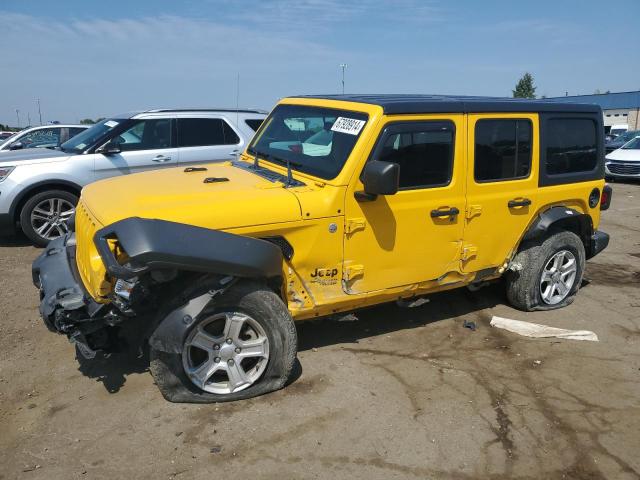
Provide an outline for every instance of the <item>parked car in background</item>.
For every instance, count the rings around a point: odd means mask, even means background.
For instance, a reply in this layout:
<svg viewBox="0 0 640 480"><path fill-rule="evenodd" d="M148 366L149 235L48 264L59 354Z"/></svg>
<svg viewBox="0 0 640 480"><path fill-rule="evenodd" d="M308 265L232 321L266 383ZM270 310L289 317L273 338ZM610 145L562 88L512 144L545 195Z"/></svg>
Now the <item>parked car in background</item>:
<svg viewBox="0 0 640 480"><path fill-rule="evenodd" d="M640 131L638 135L613 152L606 155L605 171L607 178L640 178Z"/></svg>
<svg viewBox="0 0 640 480"><path fill-rule="evenodd" d="M608 138L613 139L620 135L628 130L628 125L626 124L615 124L617 125L612 125L608 133Z"/></svg>
<svg viewBox="0 0 640 480"><path fill-rule="evenodd" d="M263 112L251 110L153 110L131 114L120 115L99 122L63 144L56 150L31 148L12 152L0 153L0 234L12 233L18 224L27 237L37 245L43 246L67 231L66 221L72 216L82 187L96 180L154 169L233 159L240 154L265 116Z"/></svg>
<svg viewBox="0 0 640 480"><path fill-rule="evenodd" d="M17 133L0 144L0 152L12 150L18 150L30 148L55 148L60 147L60 145L81 132L85 131L90 126L86 125L49 125L43 126L29 127Z"/></svg>
<svg viewBox="0 0 640 480"><path fill-rule="evenodd" d="M0 143L2 143L7 139L14 135L15 133L16 132L6 131L0 131Z"/></svg>
<svg viewBox="0 0 640 480"><path fill-rule="evenodd" d="M607 154L612 152L622 147L623 145L637 136L640 135L640 130L636 130L634 131L629 131L622 133L616 137L605 143L605 149Z"/></svg>

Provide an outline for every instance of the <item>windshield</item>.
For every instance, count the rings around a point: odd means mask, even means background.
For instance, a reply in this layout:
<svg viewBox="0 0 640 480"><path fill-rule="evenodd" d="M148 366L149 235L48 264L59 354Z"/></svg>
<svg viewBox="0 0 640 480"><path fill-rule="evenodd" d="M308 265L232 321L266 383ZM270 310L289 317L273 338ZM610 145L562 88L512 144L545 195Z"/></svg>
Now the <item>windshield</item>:
<svg viewBox="0 0 640 480"><path fill-rule="evenodd" d="M248 152L271 161L285 165L289 161L292 169L311 174L324 179L331 179L337 176L351 152L368 117L364 113L326 108L291 105L279 105L273 111L249 147Z"/></svg>
<svg viewBox="0 0 640 480"><path fill-rule="evenodd" d="M126 120L118 119L106 119L96 124L65 142L61 146L61 150L68 153L75 153L80 154L88 148L93 146L104 137L107 133Z"/></svg>
<svg viewBox="0 0 640 480"><path fill-rule="evenodd" d="M640 136L639 136L630 141L623 146L622 145L622 149L640 149Z"/></svg>
<svg viewBox="0 0 640 480"><path fill-rule="evenodd" d="M640 131L628 131L616 137L615 142L618 143L623 143L628 141L639 135L640 135Z"/></svg>

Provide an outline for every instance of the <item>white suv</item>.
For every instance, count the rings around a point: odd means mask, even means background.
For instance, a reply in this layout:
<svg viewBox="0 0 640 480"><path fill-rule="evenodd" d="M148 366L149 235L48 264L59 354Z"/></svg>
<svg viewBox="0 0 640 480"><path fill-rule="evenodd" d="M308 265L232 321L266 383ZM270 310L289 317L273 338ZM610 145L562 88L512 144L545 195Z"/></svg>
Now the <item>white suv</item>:
<svg viewBox="0 0 640 480"><path fill-rule="evenodd" d="M39 126L26 128L6 139L0 141L0 152L4 152L29 148L51 148L59 147L60 145L76 135L89 128L89 125L67 125L57 124L53 125Z"/></svg>
<svg viewBox="0 0 640 480"><path fill-rule="evenodd" d="M42 149L26 149L0 154L0 235L14 233L17 223L27 237L37 245L43 246L67 231L66 220L71 217L83 186L99 179L153 169L192 165L205 162L231 160L241 153L266 115L257 110L152 110L133 114L119 115L100 122L61 145L58 150Z"/></svg>

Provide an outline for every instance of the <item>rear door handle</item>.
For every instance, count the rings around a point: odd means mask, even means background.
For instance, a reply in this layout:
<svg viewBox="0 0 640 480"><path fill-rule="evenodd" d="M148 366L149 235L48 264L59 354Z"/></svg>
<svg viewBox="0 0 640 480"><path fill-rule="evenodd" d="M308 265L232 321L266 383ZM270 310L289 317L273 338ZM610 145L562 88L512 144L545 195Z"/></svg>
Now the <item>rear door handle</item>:
<svg viewBox="0 0 640 480"><path fill-rule="evenodd" d="M241 152L239 152L241 151L236 149L236 150L231 151L229 154L229 156L237 157Z"/></svg>
<svg viewBox="0 0 640 480"><path fill-rule="evenodd" d="M446 210L436 209L432 210L430 215L433 218L449 216L454 216L459 214L459 209L455 207L453 207Z"/></svg>
<svg viewBox="0 0 640 480"><path fill-rule="evenodd" d="M158 155L151 160L154 162L163 163L167 162L171 160L171 157L169 157L162 155Z"/></svg>
<svg viewBox="0 0 640 480"><path fill-rule="evenodd" d="M513 199L508 201L508 208L522 207L531 205L531 200L527 198L522 198L524 199Z"/></svg>

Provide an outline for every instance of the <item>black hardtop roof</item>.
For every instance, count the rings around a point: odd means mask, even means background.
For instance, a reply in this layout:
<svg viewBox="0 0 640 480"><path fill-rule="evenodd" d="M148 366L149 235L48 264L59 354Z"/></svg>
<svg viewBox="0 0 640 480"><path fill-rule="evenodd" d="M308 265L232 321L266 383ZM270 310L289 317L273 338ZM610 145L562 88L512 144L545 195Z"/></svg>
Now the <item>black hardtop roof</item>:
<svg viewBox="0 0 640 480"><path fill-rule="evenodd" d="M530 112L562 112L601 113L601 108L595 104L551 102L543 99L533 100L502 97L460 96L449 95L405 94L339 94L337 95L301 95L294 98L308 98L334 100L372 104L381 106L386 114L442 113Z"/></svg>

